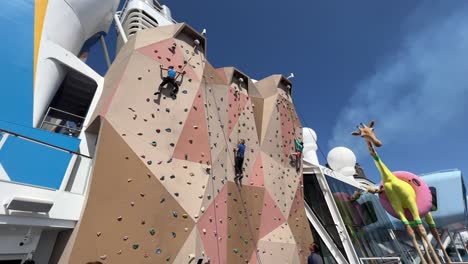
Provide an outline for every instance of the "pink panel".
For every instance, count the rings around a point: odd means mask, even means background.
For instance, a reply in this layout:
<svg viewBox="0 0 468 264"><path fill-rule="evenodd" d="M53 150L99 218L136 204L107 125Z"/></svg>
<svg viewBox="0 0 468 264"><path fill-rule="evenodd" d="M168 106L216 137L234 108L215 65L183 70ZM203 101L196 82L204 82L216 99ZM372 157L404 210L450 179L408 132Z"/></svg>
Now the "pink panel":
<svg viewBox="0 0 468 264"><path fill-rule="evenodd" d="M264 187L264 178L262 161L261 157L261 153L259 152L257 156L256 160L254 164L248 180L249 182L248 184L252 186L263 187Z"/></svg>
<svg viewBox="0 0 468 264"><path fill-rule="evenodd" d="M249 262L247 263L250 264L256 264L258 263L257 258L255 250L252 254L252 255Z"/></svg>
<svg viewBox="0 0 468 264"><path fill-rule="evenodd" d="M266 189L265 191L263 205L261 220L261 223L259 231L259 238L263 237L275 229L286 221L284 216L281 211L271 197L268 191Z"/></svg>
<svg viewBox="0 0 468 264"><path fill-rule="evenodd" d="M227 263L227 235L228 231L227 222L228 224L227 215L227 185L225 185L221 191L216 197L205 212L201 217L197 224L206 254L211 259L211 263ZM219 248L219 260L218 257L218 246Z"/></svg>
<svg viewBox="0 0 468 264"><path fill-rule="evenodd" d="M425 182L421 178L416 175L409 172L403 171L397 171L392 173L397 177L412 186L416 193L416 201L418 208L419 214L421 218L425 217L430 210L432 206L432 196L429 188ZM391 215L398 219L400 219L399 217L393 208L385 192L384 192L379 195L380 201L385 210ZM405 215L409 221L413 221L413 218L409 210L405 209ZM382 181L380 184L380 188L383 188Z"/></svg>
<svg viewBox="0 0 468 264"><path fill-rule="evenodd" d="M173 158L209 164L211 155L210 150L207 124L201 88L199 88L191 109L187 119L185 122L184 127L176 146L173 156Z"/></svg>
<svg viewBox="0 0 468 264"><path fill-rule="evenodd" d="M228 114L228 119L227 123L228 131L228 135L231 135L231 133L236 125L237 121L238 121L240 116L243 112L248 99L246 95L241 93L240 92L236 99L234 94L235 90L234 88L230 87L229 90L229 103L227 108Z"/></svg>
<svg viewBox="0 0 468 264"><path fill-rule="evenodd" d="M199 79L194 71L190 65L184 66L184 57L182 49L178 45L175 49L174 54L171 50L171 48L175 42L173 38L159 42L140 48L138 51L148 57L152 58L160 63L166 68L169 66L174 66L175 71L181 71L182 69L186 71L186 74L184 78L184 83L190 78L194 80L198 81ZM189 60L192 55L190 54L186 54L187 60ZM166 72L163 70L163 76L166 76Z"/></svg>
<svg viewBox="0 0 468 264"><path fill-rule="evenodd" d="M218 68L220 69L215 69L215 70L218 74L225 82L227 84L228 84L227 82L227 78L226 73L223 68Z"/></svg>
<svg viewBox="0 0 468 264"><path fill-rule="evenodd" d="M282 140L283 152L285 161L289 161L289 155L294 149L294 142L295 134L293 118L291 111L287 109L287 105L284 98L278 95L277 102L279 105L280 115Z"/></svg>
<svg viewBox="0 0 468 264"><path fill-rule="evenodd" d="M299 184L295 194L295 195L290 211L289 216L290 218L292 214L297 213L297 211L303 211L304 209L304 198L301 186L301 184Z"/></svg>

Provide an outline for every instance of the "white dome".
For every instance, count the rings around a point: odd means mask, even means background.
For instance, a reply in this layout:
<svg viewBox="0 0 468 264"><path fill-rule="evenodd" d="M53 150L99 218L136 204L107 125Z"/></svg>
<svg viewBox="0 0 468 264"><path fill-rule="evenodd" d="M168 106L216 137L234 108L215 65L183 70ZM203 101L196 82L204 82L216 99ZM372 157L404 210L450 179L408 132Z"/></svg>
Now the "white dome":
<svg viewBox="0 0 468 264"><path fill-rule="evenodd" d="M327 157L327 161L330 167L334 170L338 171L346 167L350 167L354 168L354 167L356 163L356 157L353 152L349 149L344 147L335 147L328 153Z"/></svg>

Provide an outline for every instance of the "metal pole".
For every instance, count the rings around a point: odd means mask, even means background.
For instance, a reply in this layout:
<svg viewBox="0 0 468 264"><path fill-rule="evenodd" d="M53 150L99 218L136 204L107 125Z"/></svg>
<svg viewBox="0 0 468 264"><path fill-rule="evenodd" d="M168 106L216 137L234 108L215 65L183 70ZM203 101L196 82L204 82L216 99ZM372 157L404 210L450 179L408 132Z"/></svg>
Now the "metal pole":
<svg viewBox="0 0 468 264"><path fill-rule="evenodd" d="M105 38L101 35L100 39L103 50L104 55L108 69L111 65L110 59L107 47L105 40Z"/></svg>
<svg viewBox="0 0 468 264"><path fill-rule="evenodd" d="M116 25L119 32L119 34L125 44L128 40L126 36L123 28L119 17L117 13L115 14L114 15L114 20Z"/></svg>
<svg viewBox="0 0 468 264"><path fill-rule="evenodd" d="M468 254L468 250L466 246L467 246L465 242L464 242L460 232L457 232L461 242L462 242L462 245L465 250L466 254L467 256Z"/></svg>
<svg viewBox="0 0 468 264"><path fill-rule="evenodd" d="M462 262L462 259L458 250L456 247L455 241L452 234L451 235L450 231L447 231L449 235L451 242L458 256L460 262Z"/></svg>

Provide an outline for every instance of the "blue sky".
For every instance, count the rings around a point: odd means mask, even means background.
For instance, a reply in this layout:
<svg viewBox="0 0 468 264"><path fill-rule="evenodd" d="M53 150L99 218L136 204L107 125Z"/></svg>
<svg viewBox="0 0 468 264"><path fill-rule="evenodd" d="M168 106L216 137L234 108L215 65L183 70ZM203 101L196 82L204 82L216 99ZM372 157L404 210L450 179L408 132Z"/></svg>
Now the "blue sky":
<svg viewBox="0 0 468 264"><path fill-rule="evenodd" d="M385 145L378 151L390 169L423 173L443 169L458 168L468 174L468 109L465 105L468 100L468 30L468 1L374 1L370 0L356 1L319 0L313 1L259 1L217 1L213 0L195 1L174 0L161 2L170 7L174 18L178 21L188 23L198 30L207 29L208 43L208 59L216 67L235 66L257 80L276 73L287 75L291 72L295 73L293 97L296 107L304 119L303 124L311 127L317 132L319 146L325 154L334 146L346 146L353 150L370 178L377 181L379 177L361 139L352 137L350 133L358 122L367 122L371 119L376 119L376 132ZM102 74L105 70L99 44L91 52L89 63L97 66ZM112 27L108 38L109 50L114 53L115 31Z"/></svg>

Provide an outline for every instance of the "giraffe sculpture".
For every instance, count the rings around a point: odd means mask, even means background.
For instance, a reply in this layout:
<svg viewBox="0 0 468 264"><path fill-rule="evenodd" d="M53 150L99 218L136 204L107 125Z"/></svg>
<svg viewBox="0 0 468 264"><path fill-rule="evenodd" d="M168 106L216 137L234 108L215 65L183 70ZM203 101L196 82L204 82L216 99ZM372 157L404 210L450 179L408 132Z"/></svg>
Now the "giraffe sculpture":
<svg viewBox="0 0 468 264"><path fill-rule="evenodd" d="M352 133L353 136L361 136L365 141L377 167L382 177L383 187L383 191L372 187L367 190L374 193L385 191L392 207L399 217L405 226L407 232L411 239L413 245L421 259L421 263L426 264L441 264L437 256L428 237L420 217L416 200L416 192L410 184L398 178L387 168L378 155L374 147L382 147L381 141L375 136L374 129L375 122L371 121L369 125L361 123L358 127L358 131ZM432 233L436 238L444 253L444 255L450 264L450 260L447 254L443 248L432 217L429 213L426 220L430 227ZM423 256L418 244L414 230L421 237L423 246L426 251L427 263ZM405 209L409 210L414 220L411 224L405 215Z"/></svg>

